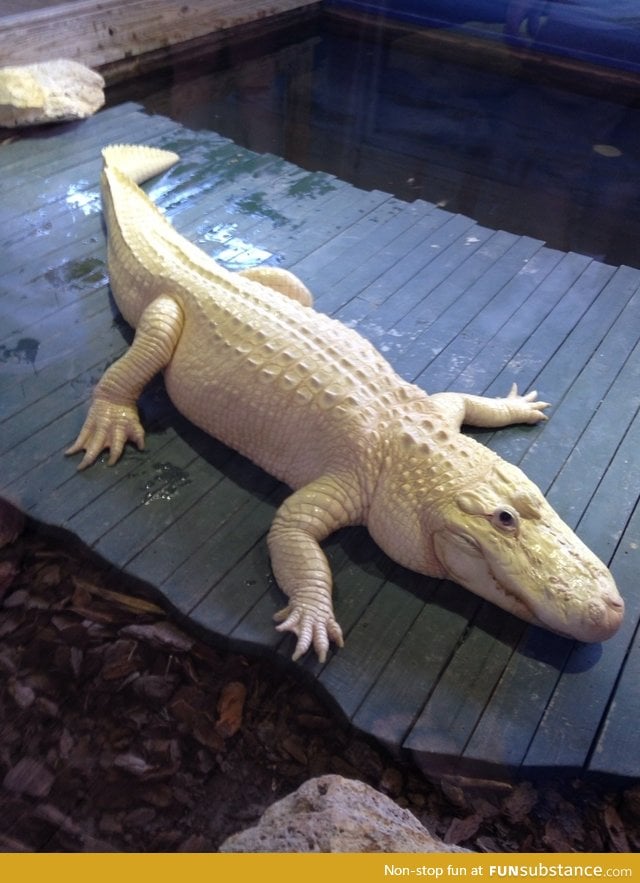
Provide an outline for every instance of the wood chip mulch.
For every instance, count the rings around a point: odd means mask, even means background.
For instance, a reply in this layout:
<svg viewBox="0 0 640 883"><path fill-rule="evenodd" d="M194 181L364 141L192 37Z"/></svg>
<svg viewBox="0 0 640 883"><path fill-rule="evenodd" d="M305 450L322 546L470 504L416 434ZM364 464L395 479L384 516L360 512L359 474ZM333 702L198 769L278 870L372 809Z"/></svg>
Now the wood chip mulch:
<svg viewBox="0 0 640 883"><path fill-rule="evenodd" d="M266 807L317 774L336 773L365 781L412 810L431 832L449 842L482 851L637 851L640 847L640 788L603 789L581 781L496 783L452 777L437 783L429 782L410 764L397 762L334 716L314 693L270 663L215 649L179 628L156 602L74 546L30 523L21 533L5 509L0 518L0 592L0 851L215 851L225 836L254 824Z"/></svg>

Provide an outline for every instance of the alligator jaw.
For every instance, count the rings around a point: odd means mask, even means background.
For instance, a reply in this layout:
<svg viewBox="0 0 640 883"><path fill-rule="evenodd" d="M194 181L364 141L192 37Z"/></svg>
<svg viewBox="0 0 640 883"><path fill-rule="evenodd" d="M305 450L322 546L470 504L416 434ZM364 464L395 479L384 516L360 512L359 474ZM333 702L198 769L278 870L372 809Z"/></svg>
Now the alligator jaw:
<svg viewBox="0 0 640 883"><path fill-rule="evenodd" d="M609 639L616 633L622 621L624 614L624 602L618 593L616 586L610 574L606 571L595 577L593 584L596 588L592 591L588 601L580 607L581 616L569 620L565 623L556 624L556 621L542 621L541 625L562 635L587 643L598 643Z"/></svg>
<svg viewBox="0 0 640 883"><path fill-rule="evenodd" d="M586 563L577 568L573 579L565 577L563 581L553 575L543 585L539 574L532 570L520 575L520 583L505 571L501 573L496 561L491 565L478 541L465 532L441 530L434 535L434 549L441 567L448 577L521 619L565 637L587 643L596 643L609 639L618 630L624 614L624 603L607 568L590 552ZM528 576L530 580L525 590L523 578Z"/></svg>
<svg viewBox="0 0 640 883"><path fill-rule="evenodd" d="M479 596L529 623L543 626L544 624L534 612L531 606L521 594L507 585L506 581L498 578L485 557L480 545L471 535L464 532L442 530L434 533L434 552L443 571L449 579L469 589Z"/></svg>

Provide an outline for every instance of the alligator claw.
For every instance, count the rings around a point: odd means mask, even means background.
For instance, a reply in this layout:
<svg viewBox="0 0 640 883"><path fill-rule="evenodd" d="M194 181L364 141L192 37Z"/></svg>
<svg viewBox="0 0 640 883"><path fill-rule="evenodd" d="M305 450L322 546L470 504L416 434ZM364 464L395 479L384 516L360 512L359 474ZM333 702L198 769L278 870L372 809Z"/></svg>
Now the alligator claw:
<svg viewBox="0 0 640 883"><path fill-rule="evenodd" d="M525 423L534 424L540 421L548 419L547 415L543 413L544 409L550 407L550 403L539 401L537 399L537 390L533 390L524 395L519 395L517 384L513 383L506 399L521 406L518 410L518 421Z"/></svg>
<svg viewBox="0 0 640 883"><path fill-rule="evenodd" d="M133 441L141 451L144 447L144 430L139 420L136 406L119 405L101 400L94 400L84 424L75 442L65 451L65 455L72 455L84 449L85 455L77 467L80 471L93 464L103 450L109 449L108 465L114 465L121 456L127 441Z"/></svg>
<svg viewBox="0 0 640 883"><path fill-rule="evenodd" d="M290 631L298 637L292 660L296 661L306 653L312 645L317 655L319 662L325 663L331 640L340 647L344 646L343 634L340 626L331 613L310 609L308 605L297 606L293 600L289 605L274 615L274 620L280 623L275 629L280 632Z"/></svg>

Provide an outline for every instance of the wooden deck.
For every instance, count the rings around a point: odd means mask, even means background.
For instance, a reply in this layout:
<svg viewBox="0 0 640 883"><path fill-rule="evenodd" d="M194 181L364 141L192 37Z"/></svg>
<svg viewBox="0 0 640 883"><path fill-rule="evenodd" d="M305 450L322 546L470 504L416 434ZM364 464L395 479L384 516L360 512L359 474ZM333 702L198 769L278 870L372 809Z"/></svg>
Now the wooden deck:
<svg viewBox="0 0 640 883"><path fill-rule="evenodd" d="M289 659L293 638L275 633L271 619L283 600L270 575L265 538L272 516L288 490L234 453L197 431L173 410L158 380L142 397L143 419L148 429L146 453L129 450L113 469L101 462L81 475L63 453L82 423L91 389L107 365L124 351L131 336L110 300L105 273L105 242L98 191L101 146L114 141L147 142L179 151L184 161L149 188L179 230L232 269L265 261L293 268L315 292L317 307L355 326L381 349L402 375L433 391L453 388L503 395L513 380L555 403L547 425L514 428L477 436L526 470L588 544L611 565L626 601L628 613L619 635L603 645L583 646L526 625L452 584L418 577L391 563L362 530L342 530L326 544L336 580L336 610L347 644L322 666L310 657L295 665L361 730L396 750L404 749L428 772L459 771L476 775L588 773L627 778L640 775L640 661L638 572L640 535L640 272L549 249L541 241L489 229L420 201L408 204L382 192L364 192L322 173L308 173L274 156L253 154L212 133L195 133L129 104L105 111L87 122L51 128L0 147L0 492L39 521L71 532L112 565L158 590L193 626L237 649Z"/></svg>

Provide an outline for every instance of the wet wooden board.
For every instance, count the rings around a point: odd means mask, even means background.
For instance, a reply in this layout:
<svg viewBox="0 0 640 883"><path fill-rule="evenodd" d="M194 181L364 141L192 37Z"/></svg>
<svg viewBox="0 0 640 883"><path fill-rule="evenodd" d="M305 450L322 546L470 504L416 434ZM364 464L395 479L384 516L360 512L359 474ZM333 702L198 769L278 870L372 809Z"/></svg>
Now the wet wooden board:
<svg viewBox="0 0 640 883"><path fill-rule="evenodd" d="M148 442L144 454L129 448L113 469L100 462L82 474L63 453L82 425L92 387L109 364L125 351L132 335L109 297L99 193L100 147L117 140L150 143L180 152L183 162L146 188L182 233L233 270L265 262L292 268L316 294L316 306L357 328L380 348L401 375L432 391L452 388L501 396L514 380L554 403L549 423L473 434L528 472L563 516L612 568L628 606L620 634L605 644L587 647L530 627L449 582L420 578L389 561L363 529L341 530L325 544L335 577L335 606L347 643L322 666L310 655L291 667L313 683L357 727L434 773L456 771L479 775L595 773L635 779L640 772L640 733L626 723L638 706L640 594L635 590L640 540L640 272L549 249L540 241L489 228L421 201L407 204L385 193L361 191L331 176L298 168L275 156L252 153L213 133L193 132L127 103L79 124L59 126L0 147L0 492L40 522L71 532L123 574L147 583L192 627L236 649L289 659L294 641L274 631L272 617L284 601L271 576L265 539L273 514L289 491L252 464L191 426L172 408L159 378L140 401Z"/></svg>

